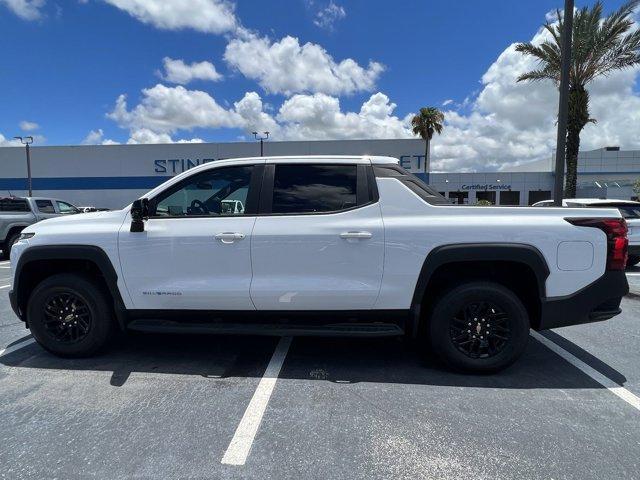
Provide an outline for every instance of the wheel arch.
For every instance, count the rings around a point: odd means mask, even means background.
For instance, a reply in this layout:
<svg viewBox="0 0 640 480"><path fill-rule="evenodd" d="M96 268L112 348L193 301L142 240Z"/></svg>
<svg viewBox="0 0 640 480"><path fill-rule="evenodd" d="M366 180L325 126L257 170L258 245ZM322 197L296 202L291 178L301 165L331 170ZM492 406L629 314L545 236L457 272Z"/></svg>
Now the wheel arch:
<svg viewBox="0 0 640 480"><path fill-rule="evenodd" d="M114 312L120 328L124 328L125 320L125 310L124 303L117 285L118 277L111 261L105 251L99 247L90 245L52 245L50 246L35 246L27 248L20 256L15 269L13 291L16 313L21 319L26 320L26 305L30 292L35 285L52 274L82 272L97 275L110 295L113 302Z"/></svg>
<svg viewBox="0 0 640 480"><path fill-rule="evenodd" d="M429 307L429 292L436 292L441 272L445 271L445 266L453 272L458 273L466 268L489 267L486 272L473 271L468 273L468 277L463 273L460 280L488 279L493 280L492 276L516 267L514 273L520 273L527 277L528 283L535 282L536 292L531 292L531 296L525 299L526 306L537 310L533 315L539 317L540 302L546 295L546 280L550 273L546 260L538 249L528 244L512 243L459 243L439 246L433 249L427 256L422 266L416 285L411 304L411 324L408 331L413 337L417 335L421 318L426 314ZM532 326L539 322L539 318L531 318ZM515 291L511 285L504 285L510 288Z"/></svg>

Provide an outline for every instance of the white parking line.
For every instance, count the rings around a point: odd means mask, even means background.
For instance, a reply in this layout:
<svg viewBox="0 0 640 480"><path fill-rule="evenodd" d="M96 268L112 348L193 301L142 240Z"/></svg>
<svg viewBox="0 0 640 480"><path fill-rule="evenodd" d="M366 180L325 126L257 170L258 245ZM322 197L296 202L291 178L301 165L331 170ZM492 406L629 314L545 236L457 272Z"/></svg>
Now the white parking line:
<svg viewBox="0 0 640 480"><path fill-rule="evenodd" d="M5 348L1 349L0 350L0 357L4 355L9 354L11 353L35 342L35 340L31 337L29 337L17 343Z"/></svg>
<svg viewBox="0 0 640 480"><path fill-rule="evenodd" d="M274 352L262 378L245 412L220 463L231 465L244 465L261 422L277 379L291 343L291 337L282 337L279 342Z"/></svg>
<svg viewBox="0 0 640 480"><path fill-rule="evenodd" d="M611 392L638 410L640 410L640 398L625 388L616 383L579 359L572 354L565 350L555 343L539 333L532 330L531 335L537 340L597 382L601 384Z"/></svg>
<svg viewBox="0 0 640 480"><path fill-rule="evenodd" d="M10 285L2 285L4 286L0 286L0 289L2 289L10 287Z"/></svg>

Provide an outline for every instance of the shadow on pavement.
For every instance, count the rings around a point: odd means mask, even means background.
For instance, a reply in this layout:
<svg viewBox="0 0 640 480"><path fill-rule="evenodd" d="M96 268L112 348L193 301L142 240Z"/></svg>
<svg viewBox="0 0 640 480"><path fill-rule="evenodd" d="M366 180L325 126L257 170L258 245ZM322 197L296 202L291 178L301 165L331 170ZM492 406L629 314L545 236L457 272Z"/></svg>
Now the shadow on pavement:
<svg viewBox="0 0 640 480"><path fill-rule="evenodd" d="M566 362L535 340L530 338L527 350L521 359L505 371L492 375L467 375L448 370L432 358L425 358L413 347L398 339L368 339L301 337L294 339L279 378L285 378L350 383L366 382L518 389L564 389L603 388L600 384ZM0 358L0 364L23 369L105 371L112 372L110 383L116 387L124 385L131 373L194 375L212 378L247 377L261 377L279 339L274 337L234 336L209 336L137 334L124 336L115 341L102 355L84 359L63 359L46 352L38 344L30 344ZM600 364L598 369L618 383L626 381L624 376L594 357ZM561 337L566 349L571 342Z"/></svg>

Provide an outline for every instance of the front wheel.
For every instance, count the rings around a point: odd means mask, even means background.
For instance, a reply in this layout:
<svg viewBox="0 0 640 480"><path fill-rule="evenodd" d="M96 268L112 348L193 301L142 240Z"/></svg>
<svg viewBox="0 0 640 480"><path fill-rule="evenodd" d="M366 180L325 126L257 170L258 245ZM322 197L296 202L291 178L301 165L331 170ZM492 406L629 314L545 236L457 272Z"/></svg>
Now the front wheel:
<svg viewBox="0 0 640 480"><path fill-rule="evenodd" d="M447 365L460 370L482 373L495 372L507 367L519 358L525 350L529 334L529 319L526 309L518 297L511 291L500 284L489 282L472 282L457 287L447 292L435 305L429 324L429 335L432 349Z"/></svg>
<svg viewBox="0 0 640 480"><path fill-rule="evenodd" d="M18 233L15 233L11 236L7 238L4 247L3 252L6 259L10 259L10 253L13 246L18 240L20 236L20 232L16 232Z"/></svg>
<svg viewBox="0 0 640 480"><path fill-rule="evenodd" d="M115 326L107 294L101 286L88 277L75 274L58 274L45 279L36 287L28 301L27 314L27 322L33 336L42 347L54 354L65 357L77 357L90 356L104 347L112 335Z"/></svg>

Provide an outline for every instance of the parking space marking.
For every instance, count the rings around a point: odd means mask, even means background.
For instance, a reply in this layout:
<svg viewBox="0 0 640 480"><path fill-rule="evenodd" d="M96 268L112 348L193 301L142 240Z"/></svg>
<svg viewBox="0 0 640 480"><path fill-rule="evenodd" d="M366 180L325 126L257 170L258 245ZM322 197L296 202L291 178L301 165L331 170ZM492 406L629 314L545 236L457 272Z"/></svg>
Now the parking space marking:
<svg viewBox="0 0 640 480"><path fill-rule="evenodd" d="M640 398L625 388L613 381L567 351L555 343L539 333L532 330L530 332L531 336L574 366L609 390L609 391L623 400L636 409L640 411Z"/></svg>
<svg viewBox="0 0 640 480"><path fill-rule="evenodd" d="M2 289L10 287L10 285L2 285L4 286L0 286L0 289Z"/></svg>
<svg viewBox="0 0 640 480"><path fill-rule="evenodd" d="M30 337L23 340L8 347L0 349L0 358L4 355L9 354L35 342L35 340L31 337Z"/></svg>
<svg viewBox="0 0 640 480"><path fill-rule="evenodd" d="M282 337L277 346L254 394L221 461L222 464L233 465L244 465L247 458L270 398L291 343L291 337Z"/></svg>

